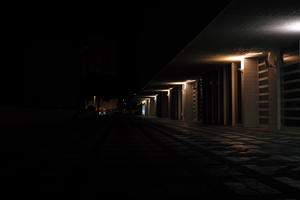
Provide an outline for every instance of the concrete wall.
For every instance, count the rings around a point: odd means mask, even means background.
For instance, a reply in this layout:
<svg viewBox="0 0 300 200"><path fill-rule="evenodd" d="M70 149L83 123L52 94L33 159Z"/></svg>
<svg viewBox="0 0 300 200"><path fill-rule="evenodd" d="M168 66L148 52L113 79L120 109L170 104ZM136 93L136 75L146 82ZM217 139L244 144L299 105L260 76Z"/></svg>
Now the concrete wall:
<svg viewBox="0 0 300 200"><path fill-rule="evenodd" d="M157 97L157 103L156 107L157 117L166 118L168 117L168 98L167 94L159 94Z"/></svg>

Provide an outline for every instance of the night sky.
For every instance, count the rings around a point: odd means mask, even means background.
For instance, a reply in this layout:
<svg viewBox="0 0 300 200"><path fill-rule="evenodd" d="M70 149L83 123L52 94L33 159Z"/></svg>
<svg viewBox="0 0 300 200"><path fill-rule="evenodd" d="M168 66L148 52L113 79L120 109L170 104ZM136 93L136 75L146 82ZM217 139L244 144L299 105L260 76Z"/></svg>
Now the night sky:
<svg viewBox="0 0 300 200"><path fill-rule="evenodd" d="M77 106L84 97L91 95L101 95L108 98L131 94L136 92L141 88L206 26L226 5L229 1L217 1L204 5L182 3L136 4L93 4L83 3L73 8L71 5L26 5L26 7L7 7L7 14L2 26L3 33L2 43L1 106Z"/></svg>

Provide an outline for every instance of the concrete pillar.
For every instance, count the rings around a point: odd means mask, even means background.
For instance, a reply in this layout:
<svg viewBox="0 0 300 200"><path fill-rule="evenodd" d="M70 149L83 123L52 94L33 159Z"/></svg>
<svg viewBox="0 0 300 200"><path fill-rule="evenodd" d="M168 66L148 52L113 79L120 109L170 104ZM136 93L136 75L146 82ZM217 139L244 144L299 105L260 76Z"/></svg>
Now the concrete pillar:
<svg viewBox="0 0 300 200"><path fill-rule="evenodd" d="M236 126L237 120L238 102L238 98L237 93L238 89L237 84L238 84L237 75L237 63L232 63L231 68L231 78L232 96L231 100L232 100L232 118L232 126Z"/></svg>
<svg viewBox="0 0 300 200"><path fill-rule="evenodd" d="M193 102L193 91L196 84L196 82L189 82L185 84L185 88L183 94L183 106L184 120L189 121L195 121L197 118L197 113L194 113L193 105L197 103L195 102Z"/></svg>
<svg viewBox="0 0 300 200"><path fill-rule="evenodd" d="M149 103L147 98L145 101L145 116L148 116L149 114Z"/></svg>
<svg viewBox="0 0 300 200"><path fill-rule="evenodd" d="M228 77L228 68L229 67L225 66L223 68L223 125L228 125L229 107L229 90L228 86L229 88Z"/></svg>
<svg viewBox="0 0 300 200"><path fill-rule="evenodd" d="M187 121L191 121L191 111L190 107L191 101L191 97L190 99L191 93L190 84L188 83L186 83L184 87L183 94L183 120Z"/></svg>
<svg viewBox="0 0 300 200"><path fill-rule="evenodd" d="M198 106L197 110L198 114L198 118L197 120L201 123L203 123L203 80L201 77L197 82L197 88L198 86L197 93L198 93L197 98L197 106Z"/></svg>
<svg viewBox="0 0 300 200"><path fill-rule="evenodd" d="M210 110L210 114L211 120L210 120L212 124L215 124L215 111L216 107L215 102L215 81L214 72L211 72L210 75L210 98L211 102L210 107L211 105Z"/></svg>
<svg viewBox="0 0 300 200"><path fill-rule="evenodd" d="M278 50L274 50L268 53L268 69L269 89L269 124L270 128L275 129L280 129L281 127L281 106L280 85L280 68L282 64L282 55L280 51Z"/></svg>
<svg viewBox="0 0 300 200"><path fill-rule="evenodd" d="M169 109L168 100L168 95L166 94L161 94L161 117L166 118L168 117L168 107Z"/></svg>
<svg viewBox="0 0 300 200"><path fill-rule="evenodd" d="M221 122L222 117L221 115L222 111L221 113L222 104L221 106L222 102L222 99L221 94L222 96L221 87L221 79L222 73L221 69L218 70L217 85L217 105L218 103L217 108L218 108L217 113L218 117L217 115L217 123L219 124L223 124L223 122Z"/></svg>
<svg viewBox="0 0 300 200"><path fill-rule="evenodd" d="M147 108L148 106L147 111L147 115L150 116L151 114L151 103L150 99L151 98L147 99Z"/></svg>
<svg viewBox="0 0 300 200"><path fill-rule="evenodd" d="M179 113L179 101L178 94L179 96L179 91L178 87L175 87L171 90L170 95L170 118L172 119L176 119L176 120L180 119L179 116L178 111Z"/></svg>
<svg viewBox="0 0 300 200"><path fill-rule="evenodd" d="M172 118L171 115L171 111L172 113L171 108L172 110L171 101L171 97L172 89L169 89L167 96L168 98L168 118L172 119L170 118Z"/></svg>
<svg viewBox="0 0 300 200"><path fill-rule="evenodd" d="M258 62L256 58L245 58L242 63L242 69L243 67L242 74L242 116L243 126L246 127L258 127L259 123L258 116L258 95L259 97L258 88L258 72L257 70Z"/></svg>
<svg viewBox="0 0 300 200"><path fill-rule="evenodd" d="M157 94L156 103L156 116L158 117L162 117L162 96L160 93L158 96Z"/></svg>
<svg viewBox="0 0 300 200"><path fill-rule="evenodd" d="M156 116L156 103L155 98L150 98L150 116Z"/></svg>
<svg viewBox="0 0 300 200"><path fill-rule="evenodd" d="M212 105L211 96L211 82L209 73L208 73L203 77L204 83L204 92L203 90L204 96L204 123L209 124L211 124L211 103Z"/></svg>
<svg viewBox="0 0 300 200"><path fill-rule="evenodd" d="M182 111L183 107L182 109L183 105L182 94L183 89L182 89L183 87L182 86L178 86L178 119L181 120L183 119L183 109Z"/></svg>
<svg viewBox="0 0 300 200"><path fill-rule="evenodd" d="M186 107L185 109L186 101L186 84L183 84L182 87L182 94L181 92L182 98L181 97L182 103L182 117L181 115L183 121L184 119L185 121L185 114L186 110L185 112Z"/></svg>
<svg viewBox="0 0 300 200"><path fill-rule="evenodd" d="M170 119L174 119L174 113L175 111L174 102L175 104L174 99L174 90L172 89L169 90L168 101L169 99L168 106L169 104L168 108L169 107L168 113L169 111L169 117Z"/></svg>
<svg viewBox="0 0 300 200"><path fill-rule="evenodd" d="M194 81L192 84L191 82L192 88L192 107L193 117L193 121L198 121L198 100L199 102L198 95L198 80Z"/></svg>

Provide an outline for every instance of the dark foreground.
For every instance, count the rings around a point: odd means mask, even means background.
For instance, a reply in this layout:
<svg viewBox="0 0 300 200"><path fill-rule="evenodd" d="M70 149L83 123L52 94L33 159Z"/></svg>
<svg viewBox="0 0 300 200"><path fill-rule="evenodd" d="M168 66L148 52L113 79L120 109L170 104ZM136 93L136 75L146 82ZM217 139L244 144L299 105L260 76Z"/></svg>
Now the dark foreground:
<svg viewBox="0 0 300 200"><path fill-rule="evenodd" d="M208 199L229 197L233 199L295 199L300 193L300 134L263 132L238 128L203 126L193 123L188 124L183 122L126 116L108 116L95 119L84 119L54 123L25 124L16 126L12 124L3 125L1 133L1 149L2 155L1 178L4 185L1 189L3 195L9 194L8 199L15 199L15 197L46 199L63 198L69 199L74 197L84 199L110 199L130 197L132 199L155 199L159 198L172 199Z"/></svg>

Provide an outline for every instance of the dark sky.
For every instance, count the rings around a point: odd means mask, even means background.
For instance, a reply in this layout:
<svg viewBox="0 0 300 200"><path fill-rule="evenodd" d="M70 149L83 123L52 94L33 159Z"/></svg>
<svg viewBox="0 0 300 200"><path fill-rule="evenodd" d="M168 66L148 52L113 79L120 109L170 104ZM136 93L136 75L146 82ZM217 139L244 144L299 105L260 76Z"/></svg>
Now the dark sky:
<svg viewBox="0 0 300 200"><path fill-rule="evenodd" d="M82 26L82 40L94 40L96 44L100 40L109 40L114 41L117 61L115 67L116 78L123 84L118 83L118 87L123 86L122 92L128 93L136 91L144 85L156 73L166 64L214 18L229 1L223 2L218 1L211 4L200 5L195 2L194 4L178 3L162 3L155 5L128 5L117 7L107 7L101 12L92 12L81 18Z"/></svg>
<svg viewBox="0 0 300 200"><path fill-rule="evenodd" d="M2 26L3 33L2 42L2 63L1 84L3 88L1 94L1 105L41 105L76 104L85 96L94 94L112 96L124 95L138 91L143 86L213 19L225 6L229 1L216 1L209 4L188 4L184 2L178 3L140 4L90 4L83 2L75 8L70 5L27 5L19 8L11 7L7 8L7 14Z"/></svg>

